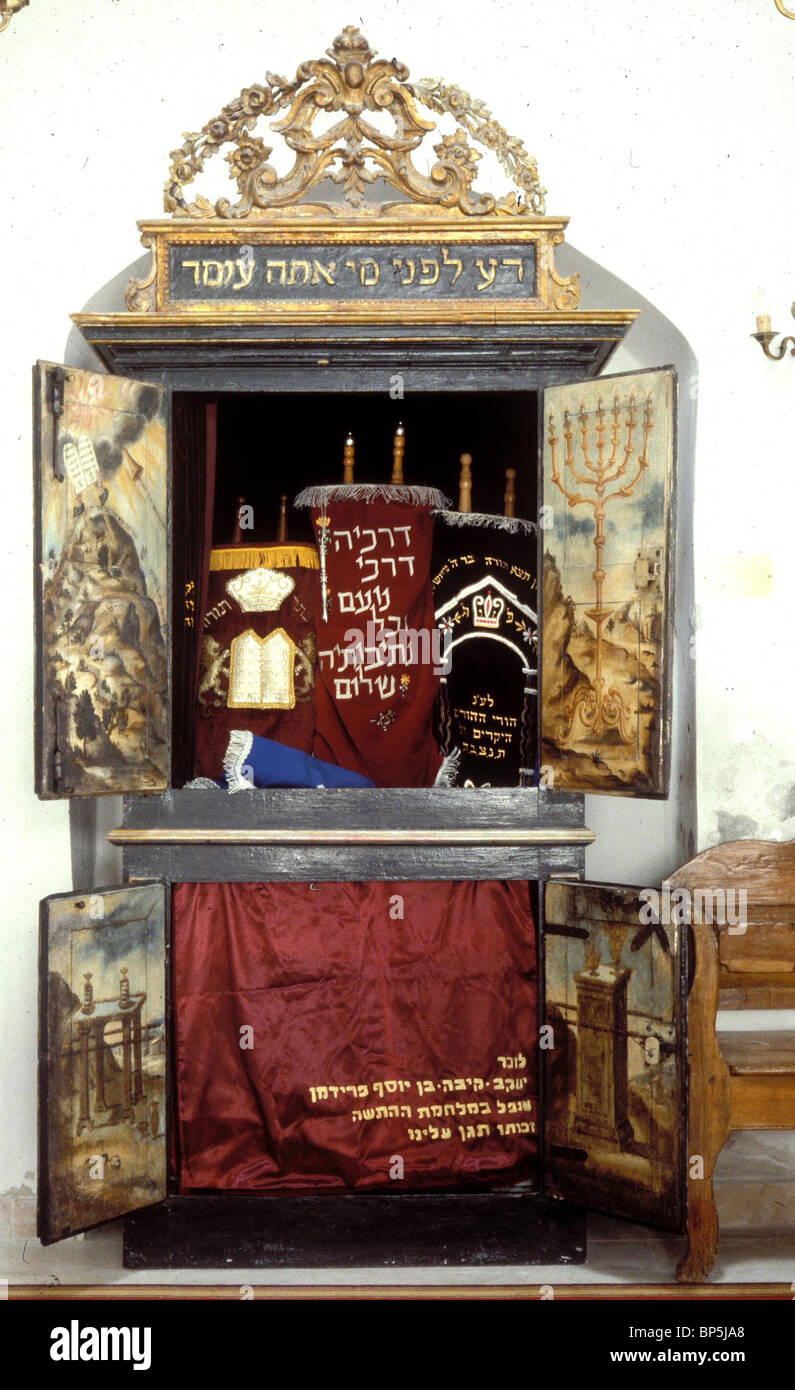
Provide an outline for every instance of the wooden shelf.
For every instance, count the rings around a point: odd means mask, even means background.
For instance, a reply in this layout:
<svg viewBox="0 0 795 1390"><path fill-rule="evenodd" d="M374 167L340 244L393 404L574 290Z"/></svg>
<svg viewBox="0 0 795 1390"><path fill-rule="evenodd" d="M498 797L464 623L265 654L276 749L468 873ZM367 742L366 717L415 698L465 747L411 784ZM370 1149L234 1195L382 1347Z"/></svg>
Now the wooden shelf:
<svg viewBox="0 0 795 1390"><path fill-rule="evenodd" d="M552 876L577 876L583 872L585 849L596 837L584 824L584 798L535 788L473 790L469 789L252 789L232 796L221 790L181 788L157 795L125 798L123 825L110 831L108 839L123 850L125 879L166 878L172 882L276 880L366 881L534 879Z"/></svg>
<svg viewBox="0 0 795 1390"><path fill-rule="evenodd" d="M112 844L209 845L370 845L442 847L446 845L499 846L526 845L588 845L594 841L596 834L586 827L548 827L491 829L471 828L403 829L312 828L284 827L280 828L240 827L235 828L158 826L146 828L133 828L121 826L108 833L107 838Z"/></svg>

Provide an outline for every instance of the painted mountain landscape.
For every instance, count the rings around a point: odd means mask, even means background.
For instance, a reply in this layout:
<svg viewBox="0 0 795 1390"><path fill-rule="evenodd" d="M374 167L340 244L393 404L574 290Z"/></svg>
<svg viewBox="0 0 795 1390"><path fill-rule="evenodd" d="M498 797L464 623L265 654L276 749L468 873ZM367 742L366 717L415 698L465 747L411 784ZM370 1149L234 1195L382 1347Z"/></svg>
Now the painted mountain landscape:
<svg viewBox="0 0 795 1390"><path fill-rule="evenodd" d="M70 371L66 385L65 409L55 442L50 437L42 451L42 552L40 602L42 760L41 789L44 794L96 795L119 790L158 790L167 784L166 534L165 433L160 390L132 382ZM59 479L46 463L52 447L63 462Z"/></svg>

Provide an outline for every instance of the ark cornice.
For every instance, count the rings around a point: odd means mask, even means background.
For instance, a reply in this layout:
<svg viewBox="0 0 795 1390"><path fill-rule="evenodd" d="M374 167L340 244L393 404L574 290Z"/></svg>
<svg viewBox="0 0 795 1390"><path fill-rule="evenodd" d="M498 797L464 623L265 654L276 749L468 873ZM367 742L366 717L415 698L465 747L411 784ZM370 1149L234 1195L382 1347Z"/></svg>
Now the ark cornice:
<svg viewBox="0 0 795 1390"><path fill-rule="evenodd" d="M137 370L151 344L153 367L185 366L191 353L218 346L230 364L271 366L270 344L296 343L296 358L329 340L330 356L342 366L346 353L338 335L348 331L352 351L366 344L366 366L389 360L390 345L433 333L432 355L452 364L467 337L473 345L473 365L486 368L485 334L516 335L516 368L534 366L546 341L572 369L588 371L605 362L636 316L636 310L580 310L579 275L561 276L554 261L570 219L547 214L534 158L496 121L487 107L462 89L435 79L411 84L403 63L380 61L358 30L348 26L319 61L300 64L293 81L272 75L244 92L173 153L164 204L171 217L139 221L140 238L152 257L144 275L130 281L125 298L128 313L75 314L74 321L112 370ZM186 191L223 149L240 199L196 197L189 203ZM491 151L515 185L505 197L474 189L479 157L470 140ZM294 155L293 168L280 175L270 163L272 148L253 132L260 122L279 114L270 127ZM426 137L437 141L426 175L412 162ZM417 106L457 121L456 132L442 135ZM584 335L576 361L568 349L578 331Z"/></svg>
<svg viewBox="0 0 795 1390"><path fill-rule="evenodd" d="M145 276L130 281L124 302L131 312L158 314L220 308L232 315L247 315L253 311L299 317L314 305L322 315L343 306L378 320L394 304L405 317L440 322L495 319L508 321L536 310L566 313L577 309L580 295L579 276L561 277L555 266L555 248L563 241L568 218L539 216L516 221L485 219L474 222L460 213L414 211L395 218L374 216L340 219L293 210L251 223L234 223L215 218L192 221L146 220L139 222L142 244L151 250L151 263Z"/></svg>

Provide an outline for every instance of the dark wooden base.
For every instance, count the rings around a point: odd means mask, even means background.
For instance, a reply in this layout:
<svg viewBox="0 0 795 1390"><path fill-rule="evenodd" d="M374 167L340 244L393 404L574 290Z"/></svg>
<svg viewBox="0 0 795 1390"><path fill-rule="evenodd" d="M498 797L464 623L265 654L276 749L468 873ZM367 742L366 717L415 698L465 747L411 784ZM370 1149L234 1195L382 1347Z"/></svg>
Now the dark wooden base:
<svg viewBox="0 0 795 1390"><path fill-rule="evenodd" d="M127 1269L254 1268L322 1268L524 1265L584 1262L586 1254L586 1216L584 1210L534 1194L509 1191L471 1194L359 1194L282 1196L225 1194L175 1197L126 1217L123 1262Z"/></svg>

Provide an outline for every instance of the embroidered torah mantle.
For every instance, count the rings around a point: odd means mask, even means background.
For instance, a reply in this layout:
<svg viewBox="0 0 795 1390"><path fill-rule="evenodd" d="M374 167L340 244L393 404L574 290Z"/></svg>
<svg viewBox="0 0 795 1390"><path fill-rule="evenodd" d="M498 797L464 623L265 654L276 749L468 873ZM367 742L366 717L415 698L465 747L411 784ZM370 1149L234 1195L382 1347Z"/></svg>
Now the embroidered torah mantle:
<svg viewBox="0 0 795 1390"><path fill-rule="evenodd" d="M174 886L173 942L177 1093L181 1188L316 1190L340 1189L401 1190L533 1181L537 1172L537 980L535 934L528 884L513 882L299 883L180 883Z"/></svg>
<svg viewBox="0 0 795 1390"><path fill-rule="evenodd" d="M219 779L231 730L240 728L310 753L314 735L315 641L314 630L315 591L318 579L318 556L312 545L276 545L268 546L233 546L211 550L207 605L203 621L196 729L195 775Z"/></svg>
<svg viewBox="0 0 795 1390"><path fill-rule="evenodd" d="M433 522L430 509L445 504L439 491L423 487L344 484L336 486L308 488L296 500L295 506L310 506L320 557L320 581L316 601L316 624L318 649L315 756L368 777L379 787L420 787L433 785L444 763L433 735L433 712L441 670L430 577Z"/></svg>
<svg viewBox="0 0 795 1390"><path fill-rule="evenodd" d="M438 708L438 734L445 754L457 747L461 755L457 776L458 785L503 787L529 784L534 780L537 718L537 565L535 527L526 521L474 513L438 512L435 517L432 575L435 614L447 654L447 671L442 678Z"/></svg>

